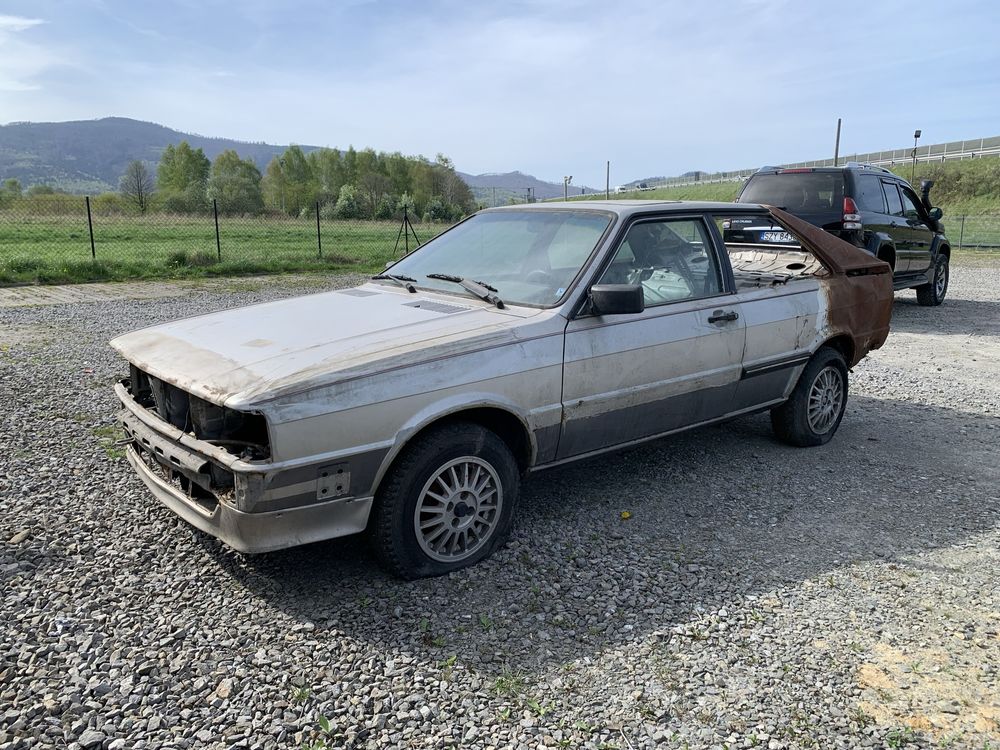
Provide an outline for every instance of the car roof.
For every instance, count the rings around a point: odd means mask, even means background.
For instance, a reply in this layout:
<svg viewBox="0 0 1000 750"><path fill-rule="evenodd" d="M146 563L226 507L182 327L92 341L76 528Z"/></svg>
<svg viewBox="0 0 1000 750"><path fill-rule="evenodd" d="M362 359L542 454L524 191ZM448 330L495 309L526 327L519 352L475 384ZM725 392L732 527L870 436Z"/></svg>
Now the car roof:
<svg viewBox="0 0 1000 750"><path fill-rule="evenodd" d="M674 213L685 213L715 211L726 211L745 212L749 209L759 208L757 204L705 201L653 200L599 200L555 201L530 204L522 204L485 209L482 212L496 212L524 210L537 211L570 209L591 211L610 212L622 217L653 212Z"/></svg>
<svg viewBox="0 0 1000 750"><path fill-rule="evenodd" d="M761 174L786 174L791 175L798 174L848 172L866 174L873 174L885 179L893 179L906 182L904 178L888 170L880 168L873 168L868 165L855 164L835 167L763 167L757 170L751 177Z"/></svg>

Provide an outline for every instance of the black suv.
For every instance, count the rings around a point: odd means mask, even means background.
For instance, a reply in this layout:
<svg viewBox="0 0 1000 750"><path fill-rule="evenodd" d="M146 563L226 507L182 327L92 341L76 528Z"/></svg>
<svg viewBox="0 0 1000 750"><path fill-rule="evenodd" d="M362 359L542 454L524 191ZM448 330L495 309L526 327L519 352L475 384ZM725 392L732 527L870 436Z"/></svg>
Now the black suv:
<svg viewBox="0 0 1000 750"><path fill-rule="evenodd" d="M893 267L895 289L916 288L919 305L935 306L943 303L948 287L950 248L940 221L943 212L929 203L929 190L933 183L924 181L921 199L905 180L883 168L849 161L845 167L784 169L766 166L752 175L742 188L736 202L772 205L783 209L881 258ZM733 218L724 229L727 239L758 244L783 243L785 233L772 227L751 226L754 220Z"/></svg>

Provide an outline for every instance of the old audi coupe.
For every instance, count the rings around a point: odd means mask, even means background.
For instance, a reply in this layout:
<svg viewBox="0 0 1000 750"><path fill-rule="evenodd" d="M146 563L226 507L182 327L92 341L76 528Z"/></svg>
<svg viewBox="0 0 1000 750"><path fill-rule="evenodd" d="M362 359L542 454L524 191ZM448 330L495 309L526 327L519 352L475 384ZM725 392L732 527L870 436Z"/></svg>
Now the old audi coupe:
<svg viewBox="0 0 1000 750"><path fill-rule="evenodd" d="M776 208L739 204L634 201L541 203L484 210L464 220L359 286L184 319L122 335L111 344L129 362L129 375L116 385L129 461L153 494L188 522L242 552L257 553L368 531L380 563L398 576L412 578L446 573L483 560L507 539L516 510L520 483L531 472L751 412L769 410L776 436L795 446L818 446L832 438L845 412L849 369L887 337L893 298L891 267L869 254ZM720 227L738 217L782 238L781 243L725 242Z"/></svg>

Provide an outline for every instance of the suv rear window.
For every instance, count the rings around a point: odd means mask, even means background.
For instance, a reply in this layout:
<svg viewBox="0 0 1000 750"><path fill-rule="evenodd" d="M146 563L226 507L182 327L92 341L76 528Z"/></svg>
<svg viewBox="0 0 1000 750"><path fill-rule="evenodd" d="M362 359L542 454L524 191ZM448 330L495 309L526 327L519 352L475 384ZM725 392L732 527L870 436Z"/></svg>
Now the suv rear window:
<svg viewBox="0 0 1000 750"><path fill-rule="evenodd" d="M801 172L754 175L749 181L739 199L740 203L760 203L773 205L795 214L805 214L817 212L840 211L843 205L844 187L843 172Z"/></svg>

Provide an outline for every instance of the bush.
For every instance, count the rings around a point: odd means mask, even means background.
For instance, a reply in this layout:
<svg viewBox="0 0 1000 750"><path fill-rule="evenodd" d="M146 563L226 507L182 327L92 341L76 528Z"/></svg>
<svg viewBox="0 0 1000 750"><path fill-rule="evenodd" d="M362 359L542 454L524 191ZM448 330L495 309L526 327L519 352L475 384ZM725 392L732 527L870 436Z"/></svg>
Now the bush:
<svg viewBox="0 0 1000 750"><path fill-rule="evenodd" d="M332 200L322 204L320 208L320 215L323 220L333 220L337 218L336 209L336 200Z"/></svg>
<svg viewBox="0 0 1000 750"><path fill-rule="evenodd" d="M374 219L385 220L392 219L394 214L394 209L397 202L391 196L386 196L380 200L376 209Z"/></svg>
<svg viewBox="0 0 1000 750"><path fill-rule="evenodd" d="M180 268L184 267L191 268L206 267L214 265L218 262L216 255L203 251L196 251L190 254L186 251L180 250L170 253L167 259L167 266L173 268Z"/></svg>
<svg viewBox="0 0 1000 750"><path fill-rule="evenodd" d="M461 207L453 204L447 204L438 197L434 197L428 203L425 209L423 219L425 222L444 223L450 223L462 218L464 212Z"/></svg>
<svg viewBox="0 0 1000 750"><path fill-rule="evenodd" d="M341 219L349 219L360 218L361 214L360 206L355 188L350 185L344 185L340 191L335 210L335 217Z"/></svg>

